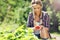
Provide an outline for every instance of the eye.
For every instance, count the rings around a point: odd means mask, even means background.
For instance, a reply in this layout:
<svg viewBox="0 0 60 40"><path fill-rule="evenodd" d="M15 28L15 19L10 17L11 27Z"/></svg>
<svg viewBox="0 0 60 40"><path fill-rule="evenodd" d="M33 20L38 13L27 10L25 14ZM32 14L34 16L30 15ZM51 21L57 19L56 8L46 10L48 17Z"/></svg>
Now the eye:
<svg viewBox="0 0 60 40"><path fill-rule="evenodd" d="M34 9L36 9L35 7Z"/></svg>
<svg viewBox="0 0 60 40"><path fill-rule="evenodd" d="M40 9L40 7L37 8Z"/></svg>

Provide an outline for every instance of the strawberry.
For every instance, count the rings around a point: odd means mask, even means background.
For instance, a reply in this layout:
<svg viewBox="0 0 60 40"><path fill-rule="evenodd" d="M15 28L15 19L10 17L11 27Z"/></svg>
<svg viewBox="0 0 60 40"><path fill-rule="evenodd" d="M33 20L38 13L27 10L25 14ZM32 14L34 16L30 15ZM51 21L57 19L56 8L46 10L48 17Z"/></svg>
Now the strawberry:
<svg viewBox="0 0 60 40"><path fill-rule="evenodd" d="M37 29L41 29L41 27L39 26L34 27Z"/></svg>

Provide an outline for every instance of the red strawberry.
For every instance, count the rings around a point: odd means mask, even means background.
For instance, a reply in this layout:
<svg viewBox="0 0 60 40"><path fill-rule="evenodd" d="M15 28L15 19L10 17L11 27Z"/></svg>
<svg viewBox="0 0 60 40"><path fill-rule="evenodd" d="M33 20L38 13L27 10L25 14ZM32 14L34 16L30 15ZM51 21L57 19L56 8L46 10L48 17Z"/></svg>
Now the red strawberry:
<svg viewBox="0 0 60 40"><path fill-rule="evenodd" d="M34 27L37 29L41 29L41 27L39 26Z"/></svg>

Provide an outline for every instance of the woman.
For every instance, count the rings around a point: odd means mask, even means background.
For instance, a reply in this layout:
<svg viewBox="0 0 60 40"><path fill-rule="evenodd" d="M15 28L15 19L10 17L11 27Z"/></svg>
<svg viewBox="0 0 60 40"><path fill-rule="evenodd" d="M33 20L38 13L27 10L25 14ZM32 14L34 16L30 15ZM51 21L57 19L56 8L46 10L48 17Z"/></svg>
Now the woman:
<svg viewBox="0 0 60 40"><path fill-rule="evenodd" d="M32 1L32 12L29 13L28 20L27 20L27 26L33 28L34 31L34 33L39 39L40 37L44 39L50 38L46 36L46 33L48 33L49 36L49 28L50 28L49 20L50 21L49 16L47 12L42 11L42 7L43 7L42 2L40 0L34 0L34 1ZM36 29L37 28L36 26L39 26L39 28L38 29ZM42 37L43 35L44 37ZM45 32L45 33L44 33ZM44 35L43 34L44 34Z"/></svg>

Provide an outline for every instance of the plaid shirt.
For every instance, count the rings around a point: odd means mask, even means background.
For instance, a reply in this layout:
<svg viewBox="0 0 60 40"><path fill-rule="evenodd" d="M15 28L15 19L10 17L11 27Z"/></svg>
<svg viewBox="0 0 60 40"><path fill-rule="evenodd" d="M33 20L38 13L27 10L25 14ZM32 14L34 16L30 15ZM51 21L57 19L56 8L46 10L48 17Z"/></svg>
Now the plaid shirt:
<svg viewBox="0 0 60 40"><path fill-rule="evenodd" d="M49 16L47 12L42 11L42 19L44 27L46 27L50 28L50 20ZM27 22L27 27L34 27L34 21L33 23L34 20L32 11L31 13L30 11Z"/></svg>

